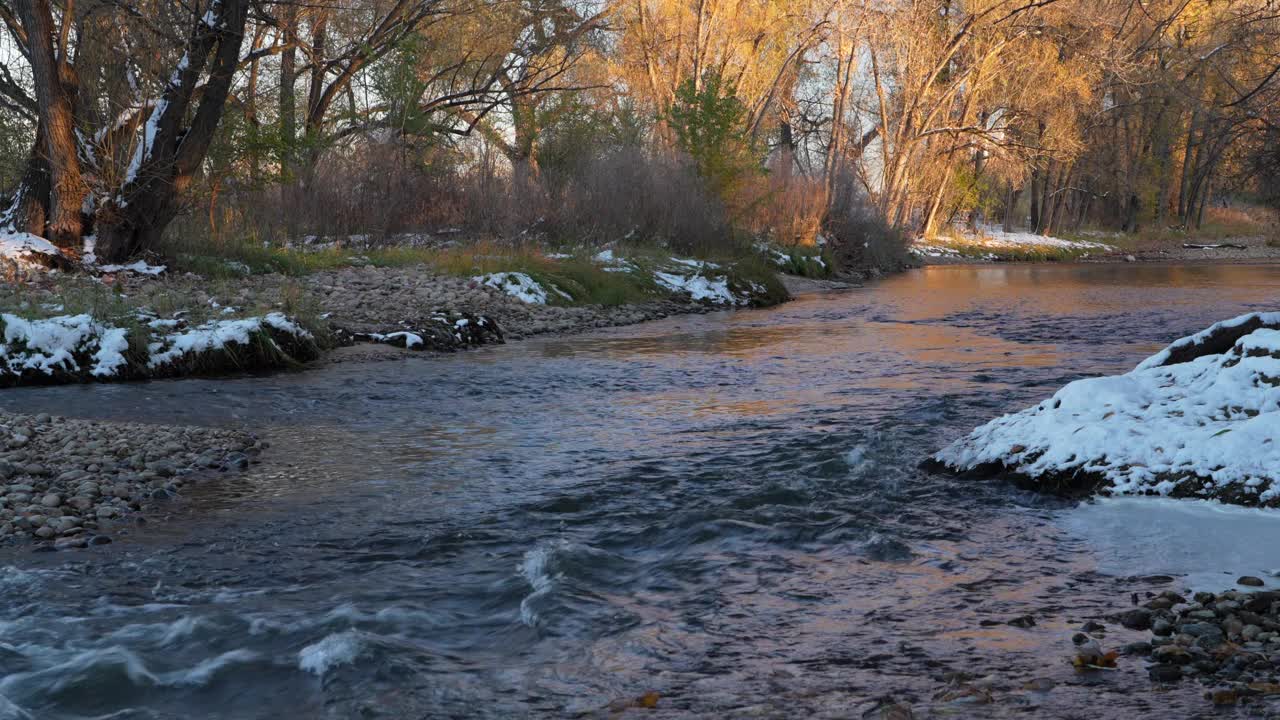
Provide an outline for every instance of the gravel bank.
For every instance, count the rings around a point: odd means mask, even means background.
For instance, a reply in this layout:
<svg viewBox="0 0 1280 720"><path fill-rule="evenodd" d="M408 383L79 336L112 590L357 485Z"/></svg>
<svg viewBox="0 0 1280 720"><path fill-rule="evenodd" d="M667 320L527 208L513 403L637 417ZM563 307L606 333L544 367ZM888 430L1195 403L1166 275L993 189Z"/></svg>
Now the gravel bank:
<svg viewBox="0 0 1280 720"><path fill-rule="evenodd" d="M690 300L662 300L637 305L568 307L525 303L489 286L468 279L438 275L421 266L404 267L355 267L319 272L296 279L275 275L258 276L246 279L236 298L219 300L196 288L197 298L202 294L215 301L255 305L278 305L299 287L332 325L352 333L386 333L430 326L433 316L441 312L488 317L496 321L506 339L519 339L542 334L578 332L595 328L632 324L675 314L701 313L724 308Z"/></svg>
<svg viewBox="0 0 1280 720"><path fill-rule="evenodd" d="M248 434L217 429L95 422L40 415L0 414L0 540L34 539L61 549L108 543L114 530L129 521L130 516L153 502L163 501L200 476L246 469L267 444Z"/></svg>
<svg viewBox="0 0 1280 720"><path fill-rule="evenodd" d="M1135 595L1134 602L1142 604L1117 616L1117 620L1130 629L1151 630L1152 640L1126 645L1125 654L1146 657L1148 675L1157 684L1197 682L1204 686L1206 699L1217 705L1249 704L1264 697L1280 695L1280 592L1231 590L1220 593L1199 592L1190 598L1168 591L1142 599ZM1236 582L1243 587L1255 587L1264 584L1260 578L1242 577Z"/></svg>

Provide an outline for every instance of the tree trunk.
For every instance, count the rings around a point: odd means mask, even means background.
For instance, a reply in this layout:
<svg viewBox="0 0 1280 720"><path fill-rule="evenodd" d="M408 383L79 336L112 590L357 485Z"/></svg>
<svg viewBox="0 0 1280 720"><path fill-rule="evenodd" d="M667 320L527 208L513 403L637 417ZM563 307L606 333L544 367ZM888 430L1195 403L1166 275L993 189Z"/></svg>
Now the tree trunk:
<svg viewBox="0 0 1280 720"><path fill-rule="evenodd" d="M1030 184L1030 217L1029 224L1032 232L1038 232L1041 221L1041 212L1039 203L1040 197L1039 187L1040 183L1041 172L1038 166L1032 169Z"/></svg>
<svg viewBox="0 0 1280 720"><path fill-rule="evenodd" d="M1017 207L1022 190L1014 188L1012 182L1009 182L1007 187L1006 200L1003 222L1003 228L1004 232L1014 232L1016 228L1015 222L1016 218Z"/></svg>
<svg viewBox="0 0 1280 720"><path fill-rule="evenodd" d="M1199 112L1193 112L1188 126L1179 189L1178 220L1181 225L1185 227L1188 223L1190 207L1194 201L1192 190L1193 179L1199 162L1199 148L1203 140L1197 141L1197 131L1200 125Z"/></svg>
<svg viewBox="0 0 1280 720"><path fill-rule="evenodd" d="M931 238L936 234L936 228L938 213L953 175L952 165L948 164L945 169L942 179L926 208L922 226L922 237Z"/></svg>
<svg viewBox="0 0 1280 720"><path fill-rule="evenodd" d="M16 232L24 232L43 237L46 228L51 194L51 181L48 163L44 155L46 142L44 136L43 125L38 124L34 143L11 203L0 218L0 228L8 228Z"/></svg>
<svg viewBox="0 0 1280 720"><path fill-rule="evenodd" d="M296 71L298 15L298 6L290 1L285 6L281 23L283 40L288 47L281 53L280 70L279 112L281 138L285 145L285 152L290 154L297 136L296 121L296 85L297 75Z"/></svg>
<svg viewBox="0 0 1280 720"><path fill-rule="evenodd" d="M511 96L513 127L515 142L510 160L513 166L513 179L518 191L525 191L537 181L539 174L537 139L538 132L536 106L532 97L512 92Z"/></svg>
<svg viewBox="0 0 1280 720"><path fill-rule="evenodd" d="M101 207L98 214L98 255L108 262L118 262L157 246L165 229L178 212L180 200L188 189L207 152L221 117L239 59L249 0L212 0L209 11L214 16L209 22L199 18L195 23L182 61L147 124L154 126L153 140L140 157L137 171L118 194L123 200L112 198ZM202 72L211 59L212 63L190 126L182 126Z"/></svg>
<svg viewBox="0 0 1280 720"><path fill-rule="evenodd" d="M63 249L79 250L84 226L81 212L89 190L81 174L73 115L74 89L70 82L75 80L69 68L61 67L54 53L54 29L49 0L20 0L14 4L28 36L32 81L38 106L38 122L43 127L44 158L49 170L50 198L43 235L55 245Z"/></svg>

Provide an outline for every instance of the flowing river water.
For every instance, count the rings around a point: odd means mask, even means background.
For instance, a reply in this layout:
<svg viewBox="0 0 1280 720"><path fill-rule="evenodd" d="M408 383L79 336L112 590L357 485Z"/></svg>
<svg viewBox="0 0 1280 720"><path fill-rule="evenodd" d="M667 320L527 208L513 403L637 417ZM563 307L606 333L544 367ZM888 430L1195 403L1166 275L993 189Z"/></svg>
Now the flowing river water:
<svg viewBox="0 0 1280 720"><path fill-rule="evenodd" d="M997 414L1028 406L1079 376L1123 372L1173 338L1250 309L1272 309L1280 289L1280 266L1009 266L923 268L852 291L807 296L779 308L678 318L568 338L541 339L457 355L327 367L303 374L2 391L0 407L28 412L249 428L273 441L265 461L243 475L197 486L110 545L73 553L0 552L0 718L182 718L895 717L892 705L913 706L917 717L1190 717L1210 708L1193 682L1154 691L1139 658L1122 658L1119 671L1082 674L1070 668L1071 635L1083 623L1130 607L1130 594L1218 581L1217 591L1267 557L1231 556L1232 528L1249 525L1253 544L1280 545L1280 524L1263 515L1218 522L1223 550L1197 553L1197 513L1156 503L1079 505L1020 491L1002 483L958 480L918 469L926 455ZM1115 626L1103 643L1111 647L1141 638ZM623 709L648 692L653 709Z"/></svg>

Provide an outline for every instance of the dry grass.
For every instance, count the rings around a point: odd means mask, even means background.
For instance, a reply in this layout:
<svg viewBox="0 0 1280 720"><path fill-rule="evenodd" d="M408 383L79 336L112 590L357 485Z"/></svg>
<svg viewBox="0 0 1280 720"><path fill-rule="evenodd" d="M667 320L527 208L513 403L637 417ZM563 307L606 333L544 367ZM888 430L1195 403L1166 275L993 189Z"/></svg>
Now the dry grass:
<svg viewBox="0 0 1280 720"><path fill-rule="evenodd" d="M1188 242L1212 243L1247 238L1268 237L1267 245L1272 245L1280 235L1280 210L1252 205L1236 205L1229 207L1218 206L1206 208L1204 222L1200 228L1153 227L1147 226L1134 233L1088 231L1071 233L1062 236L1069 239L1101 241L1115 246L1119 249L1132 252L1155 251Z"/></svg>

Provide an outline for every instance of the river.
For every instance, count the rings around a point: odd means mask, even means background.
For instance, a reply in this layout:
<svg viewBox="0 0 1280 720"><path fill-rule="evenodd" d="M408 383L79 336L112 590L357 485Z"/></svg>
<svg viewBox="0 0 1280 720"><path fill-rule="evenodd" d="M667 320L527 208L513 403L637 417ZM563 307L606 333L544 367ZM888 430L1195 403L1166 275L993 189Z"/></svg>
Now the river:
<svg viewBox="0 0 1280 720"><path fill-rule="evenodd" d="M925 456L988 418L1034 403L1071 379L1125 371L1169 341L1242 311L1274 308L1280 277L1278 266L993 265L924 268L848 292L810 295L778 308L678 318L573 337L540 339L470 352L260 377L4 390L0 408L86 417L246 427L273 441L265 462L241 476L200 485L104 546L77 552L0 551L0 718L410 718L615 717L629 700L650 694L645 717L881 717L894 702L914 707L918 717L1178 717L1167 708L1207 709L1196 684L1153 694L1141 660L1122 658L1118 671L1080 675L1069 664L1071 635L1082 623L1129 607L1130 594L1222 580L1266 558L1197 555L1188 535L1200 520L1134 523L1158 505L1072 504L992 482L963 481L919 470ZM1276 547L1280 525L1258 516L1254 533ZM1139 639L1138 633L1111 632L1108 647ZM1033 627L1006 623L1030 615Z"/></svg>

